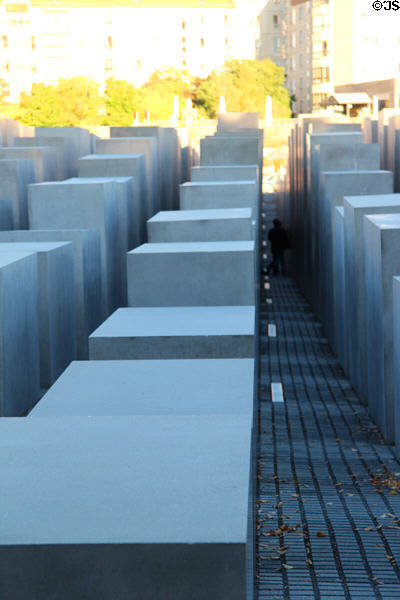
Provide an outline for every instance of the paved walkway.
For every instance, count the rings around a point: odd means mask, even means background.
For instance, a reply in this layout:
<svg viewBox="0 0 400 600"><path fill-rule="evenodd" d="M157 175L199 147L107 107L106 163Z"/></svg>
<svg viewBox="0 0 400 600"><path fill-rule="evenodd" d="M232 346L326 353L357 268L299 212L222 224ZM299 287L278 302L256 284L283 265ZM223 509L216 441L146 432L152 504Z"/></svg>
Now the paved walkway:
<svg viewBox="0 0 400 600"><path fill-rule="evenodd" d="M258 530L257 581L258 599L307 600L369 599L400 600L400 476L400 465L391 447L384 443L378 430L361 404L331 351L320 325L292 279L287 277L270 277L262 291L261 312L261 379ZM269 203L263 207L265 235L275 214L275 207ZM282 383L284 402L271 401L279 399L279 387L273 395L270 383ZM269 324L276 325L276 338L272 327L267 329Z"/></svg>

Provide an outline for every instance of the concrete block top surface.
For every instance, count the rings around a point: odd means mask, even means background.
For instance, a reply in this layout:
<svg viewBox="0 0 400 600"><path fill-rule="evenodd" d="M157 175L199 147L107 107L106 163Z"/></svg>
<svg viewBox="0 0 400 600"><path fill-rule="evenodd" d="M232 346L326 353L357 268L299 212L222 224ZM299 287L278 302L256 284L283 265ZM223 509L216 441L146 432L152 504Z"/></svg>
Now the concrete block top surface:
<svg viewBox="0 0 400 600"><path fill-rule="evenodd" d="M179 360L143 360L79 361L71 363L61 376L30 413L28 417L63 416L103 416L181 414L251 414L253 406L254 361L250 359L183 359Z"/></svg>
<svg viewBox="0 0 400 600"><path fill-rule="evenodd" d="M249 470L251 437L251 418L247 415L162 416L152 416L40 418L36 419L3 418L0 423L0 487L7 492L0 494L0 515L1 545L62 544L101 544L124 543L139 544L246 543Z"/></svg>
<svg viewBox="0 0 400 600"><path fill-rule="evenodd" d="M308 133L307 132L307 136L314 141L315 144L319 142L316 140L320 140L322 144L324 139L325 138L329 140L337 138L339 143L342 140L350 139L351 141L359 139L360 143L364 143L364 137L362 131L330 131L332 132Z"/></svg>
<svg viewBox="0 0 400 600"><path fill-rule="evenodd" d="M161 211L147 221L151 223L162 222L167 222L200 220L204 221L213 220L238 219L251 218L251 214L252 212L250 208L240 208L234 209L229 208L225 209L211 209L195 210Z"/></svg>
<svg viewBox="0 0 400 600"><path fill-rule="evenodd" d="M70 242L49 242L45 241L35 242L2 242L0 238L0 251L12 252L35 253L42 253L51 251L61 247L70 245Z"/></svg>
<svg viewBox="0 0 400 600"><path fill-rule="evenodd" d="M198 307L146 307L124 308L117 309L90 337L147 337L151 336L160 337L168 336L247 335L254 335L254 328L255 310L254 306L224 306Z"/></svg>
<svg viewBox="0 0 400 600"><path fill-rule="evenodd" d="M23 252L19 252L11 247L7 252L0 252L0 269L4 268L13 263L24 259L24 257L32 255L32 251Z"/></svg>
<svg viewBox="0 0 400 600"><path fill-rule="evenodd" d="M342 206L337 206L336 209L336 213L342 217L344 217L344 207Z"/></svg>
<svg viewBox="0 0 400 600"><path fill-rule="evenodd" d="M360 208L370 208L382 206L400 206L400 194L383 194L381 195L351 196L344 196L344 202L346 203L355 209Z"/></svg>
<svg viewBox="0 0 400 600"><path fill-rule="evenodd" d="M79 158L79 161L88 160L95 161L99 162L109 160L132 160L143 155L136 153L138 154L102 154L100 155L96 154L87 155ZM120 139L122 138L117 138Z"/></svg>
<svg viewBox="0 0 400 600"><path fill-rule="evenodd" d="M180 185L183 187L204 187L233 186L244 185L255 184L257 180L251 181L253 180L236 180L234 181L230 180L225 181L206 181L186 182Z"/></svg>
<svg viewBox="0 0 400 600"><path fill-rule="evenodd" d="M144 244L128 252L128 255L162 253L162 254L201 253L232 252L250 252L254 251L255 244L251 241L225 241L219 242L212 241L210 242L174 242L150 243Z"/></svg>
<svg viewBox="0 0 400 600"><path fill-rule="evenodd" d="M395 214L387 213L389 214L370 215L366 215L365 218L379 228L385 230L400 229L400 214Z"/></svg>
<svg viewBox="0 0 400 600"><path fill-rule="evenodd" d="M355 171L322 171L323 174L328 177L334 176L342 174L346 176L347 177L353 177L361 175L359 174L364 174L370 176L372 176L378 173L378 174L387 173L387 174L392 172L391 171L383 170L359 170Z"/></svg>
<svg viewBox="0 0 400 600"><path fill-rule="evenodd" d="M103 177L99 176L95 176L93 177L79 177L66 179L61 183L102 183L112 181L125 182L134 178L127 176L107 176Z"/></svg>

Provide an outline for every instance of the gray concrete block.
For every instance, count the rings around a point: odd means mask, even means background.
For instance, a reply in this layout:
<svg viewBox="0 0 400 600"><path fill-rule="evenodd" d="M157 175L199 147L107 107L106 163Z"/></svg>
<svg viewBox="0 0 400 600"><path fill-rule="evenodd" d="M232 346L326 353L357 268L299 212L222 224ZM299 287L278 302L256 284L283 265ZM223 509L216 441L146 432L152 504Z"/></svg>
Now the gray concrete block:
<svg viewBox="0 0 400 600"><path fill-rule="evenodd" d="M122 308L113 313L89 338L89 352L91 360L103 360L209 358L252 358L254 354L254 327L255 311L253 306L203 307L166 307Z"/></svg>
<svg viewBox="0 0 400 600"><path fill-rule="evenodd" d="M157 139L153 137L120 138L100 139L96 141L96 154L115 154L119 155L124 154L143 154L145 158L146 172L146 218L149 218L160 210L158 182L158 156Z"/></svg>
<svg viewBox="0 0 400 600"><path fill-rule="evenodd" d="M115 186L115 196L117 204L118 226L119 256L120 269L118 285L119 293L118 306L126 306L127 298L126 253L129 251L131 234L130 225L134 221L132 197L134 196L134 186L132 177L104 177L90 178L80 177L66 180L65 183L88 183L95 182L99 183L113 181ZM139 245L136 242L133 246Z"/></svg>
<svg viewBox="0 0 400 600"><path fill-rule="evenodd" d="M253 415L253 395L254 363L253 359L214 359L188 360L91 361L73 362L29 414L29 417L156 415L244 414Z"/></svg>
<svg viewBox="0 0 400 600"><path fill-rule="evenodd" d="M385 195L348 196L344 198L345 257L346 280L353 283L346 287L346 313L348 317L347 331L349 350L349 371L354 385L362 400L366 404L368 394L367 371L366 306L365 267L364 263L365 247L366 242L364 238L363 226L364 216L369 215L392 213L400 213L400 194L383 194Z"/></svg>
<svg viewBox="0 0 400 600"><path fill-rule="evenodd" d="M147 222L148 237L149 243L172 242L187 242L226 241L251 240L253 236L252 228L251 209L247 208L239 209L190 210L178 211L163 211L158 213Z"/></svg>
<svg viewBox="0 0 400 600"><path fill-rule="evenodd" d="M14 141L16 147L50 147L55 148L57 160L57 179L61 181L69 177L73 177L75 175L74 166L74 145L72 139L64 137L46 137L16 137Z"/></svg>
<svg viewBox="0 0 400 600"><path fill-rule="evenodd" d="M310 272L310 297L314 306L319 306L321 302L317 277L319 270L318 260L319 256L319 244L325 242L319 238L320 227L319 204L317 196L319 185L320 171L356 171L379 170L380 158L380 149L378 144L365 144L361 133L354 132L348 133L331 133L307 135L307 192L304 205L304 229L305 241L304 256L306 264L311 263L317 267Z"/></svg>
<svg viewBox="0 0 400 600"><path fill-rule="evenodd" d="M333 294L333 300L335 324L334 335L334 347L340 363L345 372L348 373L348 356L347 333L347 317L345 301L346 282L344 244L344 210L342 206L338 206L335 210L334 215L334 227L335 235L333 239L334 269Z"/></svg>
<svg viewBox="0 0 400 600"><path fill-rule="evenodd" d="M321 301L321 319L329 340L333 343L334 335L333 295L332 291L333 271L333 233L334 211L337 205L343 205L343 197L349 195L370 195L391 193L393 189L393 173L385 171L355 171L351 172L331 171L320 173L320 189L318 194L320 222L320 234L321 242L319 246L319 297Z"/></svg>
<svg viewBox="0 0 400 600"><path fill-rule="evenodd" d="M28 224L27 201L27 197L28 185L35 182L35 177L33 161L28 159L13 159L0 159L0 230L7 230L17 228L27 228Z"/></svg>
<svg viewBox="0 0 400 600"><path fill-rule="evenodd" d="M221 136L207 137L200 140L200 166L229 165L259 165L260 160L260 156L258 140L253 136L242 136L238 135L235 137L227 137Z"/></svg>
<svg viewBox="0 0 400 600"><path fill-rule="evenodd" d="M398 457L400 456L400 371L397 367L400 363L400 277L396 276L392 279L393 283L393 363L395 366L393 373L394 397L394 416L395 450Z"/></svg>
<svg viewBox="0 0 400 600"><path fill-rule="evenodd" d="M30 229L79 229L83 228L98 229L100 233L100 240L102 275L102 290L103 316L109 314L119 306L121 296L120 277L120 264L118 230L118 209L117 204L115 182L111 180L107 181L78 182L78 180L71 182L42 183L30 186L28 202Z"/></svg>
<svg viewBox="0 0 400 600"><path fill-rule="evenodd" d="M8 493L0 495L0 517L2 533L0 544L0 578L4 598L23 600L70 600L74 598L132 600L132 593L142 600L188 600L225 599L246 600L246 543L249 535L247 519L248 511L251 420L248 415L157 416L69 418L3 419L0 423L0 487Z"/></svg>
<svg viewBox="0 0 400 600"><path fill-rule="evenodd" d="M32 160L34 165L35 178L35 182L38 183L45 181L52 181L57 179L57 158L55 149L50 147L11 147L7 148L0 148L0 159L19 159L23 158Z"/></svg>
<svg viewBox="0 0 400 600"><path fill-rule="evenodd" d="M185 183L180 186L180 208L184 210L194 210L224 208L251 208L253 212L253 216L257 216L258 198L258 186L256 181L252 182L248 181L231 181L229 182L211 182Z"/></svg>
<svg viewBox="0 0 400 600"><path fill-rule="evenodd" d="M258 164L253 165L247 165L243 166L239 165L231 166L206 166L192 167L191 172L191 181L194 182L209 181L207 182L216 181L234 181L238 180L243 181L245 180L258 181Z"/></svg>
<svg viewBox="0 0 400 600"><path fill-rule="evenodd" d="M388 130L387 135L388 139L387 154L388 169L394 172L394 192L400 192L400 115L394 115L388 119Z"/></svg>
<svg viewBox="0 0 400 600"><path fill-rule="evenodd" d="M37 273L38 273L37 256L32 253L17 253L12 251L8 253L0 252L0 299L1 315L0 340L0 416L19 416L28 409L38 400L40 393L39 368L38 292Z"/></svg>
<svg viewBox="0 0 400 600"><path fill-rule="evenodd" d="M109 155L91 155L82 157L78 161L78 171L79 177L133 177L133 182L134 192L130 198L129 217L129 221L128 230L129 234L128 241L128 249L131 249L146 241L145 208L146 199L145 194L146 181L145 176L145 159L143 154L137 154L119 155L111 154Z"/></svg>
<svg viewBox="0 0 400 600"><path fill-rule="evenodd" d="M36 230L27 230L5 231L0 232L0 243L9 242L71 242L73 247L74 262L74 278L76 321L77 357L81 360L88 359L88 337L92 331L98 327L103 319L101 296L101 268L100 245L100 235L98 229L70 230Z"/></svg>
<svg viewBox="0 0 400 600"><path fill-rule="evenodd" d="M363 127L364 139L366 143L378 143L378 121L367 116L364 120Z"/></svg>
<svg viewBox="0 0 400 600"><path fill-rule="evenodd" d="M181 170L180 159L180 147L176 128L169 127L146 126L134 126L130 127L110 127L111 138L122 137L156 137L158 142L159 193L160 195L160 206L162 210L172 210L178 208L179 194L178 186L181 181L180 174Z"/></svg>
<svg viewBox="0 0 400 600"><path fill-rule="evenodd" d="M227 113L218 113L217 132L227 132L245 129L259 129L259 113L255 112L254 113L248 112L227 112Z"/></svg>
<svg viewBox="0 0 400 600"><path fill-rule="evenodd" d="M198 242L145 244L129 252L127 256L128 291L128 306L160 306L160 296L163 306L248 306L255 303L254 255L254 242L242 241Z"/></svg>
<svg viewBox="0 0 400 600"><path fill-rule="evenodd" d="M394 428L395 411L394 406L394 369L399 367L393 364L393 276L400 274L400 214L383 214L385 215L364 216L365 255L366 332L367 348L368 404L371 413L387 442L393 442L395 435Z"/></svg>
<svg viewBox="0 0 400 600"><path fill-rule="evenodd" d="M35 127L35 135L37 138L62 137L70 139L72 143L72 150L73 154L71 158L71 172L70 176L72 177L77 175L77 162L80 157L87 155L91 153L91 135L88 130L80 127L43 127Z"/></svg>
<svg viewBox="0 0 400 600"><path fill-rule="evenodd" d="M1 242L0 247L0 253L37 253L38 307L40 358L40 386L48 389L72 360L76 359L76 321L75 298L71 292L74 288L73 261L72 243L38 242L15 242L5 243Z"/></svg>

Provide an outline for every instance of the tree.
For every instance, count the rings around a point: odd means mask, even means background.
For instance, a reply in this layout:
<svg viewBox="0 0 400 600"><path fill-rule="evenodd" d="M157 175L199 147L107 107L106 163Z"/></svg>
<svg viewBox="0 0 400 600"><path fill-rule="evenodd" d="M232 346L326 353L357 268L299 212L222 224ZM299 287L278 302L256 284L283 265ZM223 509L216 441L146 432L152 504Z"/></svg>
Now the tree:
<svg viewBox="0 0 400 600"><path fill-rule="evenodd" d="M227 110L234 112L257 112L263 115L265 110L265 100L268 95L272 97L273 113L275 118L291 117L289 92L284 86L284 70L267 59L262 61L248 60L234 60L226 62L224 66L219 72L214 71L204 80L199 83L195 95L195 105L210 118L216 118L218 111L219 100L220 96L224 96L227 104Z"/></svg>
<svg viewBox="0 0 400 600"><path fill-rule="evenodd" d="M21 94L20 106L21 112L19 119L23 124L35 126L64 126L93 125L100 124L102 119L102 110L104 110L104 100L99 91L99 84L83 77L74 77L70 79L60 79L56 85L50 86L41 83L33 84L31 92Z"/></svg>
<svg viewBox="0 0 400 600"><path fill-rule="evenodd" d="M194 88L191 75L186 71L173 68L166 68L164 69L155 71L144 85L139 90L141 110L150 110L151 119L160 120L164 120L169 119L172 113L173 101L174 96L178 96L182 106L187 98L191 98L194 92Z"/></svg>
<svg viewBox="0 0 400 600"><path fill-rule="evenodd" d="M123 80L116 80L110 77L106 82L104 95L105 99L105 115L104 124L114 126L131 126L134 112L140 109L140 99L138 91L131 83Z"/></svg>

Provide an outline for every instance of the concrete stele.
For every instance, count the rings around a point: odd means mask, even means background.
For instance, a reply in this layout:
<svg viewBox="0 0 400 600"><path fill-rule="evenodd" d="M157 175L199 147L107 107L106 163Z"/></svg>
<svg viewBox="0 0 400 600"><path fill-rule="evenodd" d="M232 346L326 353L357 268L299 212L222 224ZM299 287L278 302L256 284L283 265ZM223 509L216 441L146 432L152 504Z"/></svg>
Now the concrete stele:
<svg viewBox="0 0 400 600"><path fill-rule="evenodd" d="M38 288L37 275L38 271L37 256L33 253L12 252L0 252L0 303L1 311L0 344L0 416L19 416L28 409L38 400L40 393L39 368ZM3 493L3 498L8 495Z"/></svg>
<svg viewBox="0 0 400 600"><path fill-rule="evenodd" d="M367 404L368 390L366 323L365 269L364 260L366 241L364 237L363 223L365 215L369 215L393 213L400 213L400 194L383 194L385 195L349 196L344 197L345 258L346 281L352 282L352 285L346 286L345 298L347 319L347 332L350 372L353 383L363 402Z"/></svg>
<svg viewBox="0 0 400 600"><path fill-rule="evenodd" d="M334 337L333 292L332 288L333 276L333 235L334 211L337 205L343 205L343 197L349 195L368 195L392 193L393 189L393 173L386 171L374 171L359 171L347 172L337 171L321 172L320 177L320 189L318 194L320 222L320 236L322 241L319 247L319 297L321 301L321 319L326 330L328 339L333 343Z"/></svg>
<svg viewBox="0 0 400 600"><path fill-rule="evenodd" d="M200 242L146 244L129 252L127 256L128 291L128 305L132 307L137 306L159 306L161 297L163 306L248 306L255 303L254 256L254 242L238 241Z"/></svg>
<svg viewBox="0 0 400 600"><path fill-rule="evenodd" d="M34 230L26 230L4 231L0 232L0 243L9 242L71 242L73 247L74 261L74 277L76 320L77 350L77 357L81 360L88 359L88 335L102 323L101 278L100 237L98 229L70 230Z"/></svg>
<svg viewBox="0 0 400 600"><path fill-rule="evenodd" d="M251 208L241 209L224 209L172 211L163 211L158 213L147 222L148 237L149 243L172 242L241 241L249 240L253 238Z"/></svg>
<svg viewBox="0 0 400 600"><path fill-rule="evenodd" d="M86 177L133 177L133 182L134 192L129 200L131 206L129 207L128 248L131 249L142 242L146 241L145 220L146 209L145 205L146 199L145 194L146 190L145 167L145 160L144 155L140 154L114 155L116 154L103 155L90 155L82 157L78 161L78 174L80 178Z"/></svg>
<svg viewBox="0 0 400 600"><path fill-rule="evenodd" d="M184 210L188 210L234 208L252 208L253 219L257 216L258 196L258 189L257 182L243 181L220 182L203 182L193 183L189 182L185 183L180 186L180 208Z"/></svg>
<svg viewBox="0 0 400 600"><path fill-rule="evenodd" d="M27 195L28 185L35 182L35 177L33 161L29 159L10 159L0 159L0 230L7 230L17 228L27 228L28 224L27 199Z"/></svg>
<svg viewBox="0 0 400 600"><path fill-rule="evenodd" d="M0 420L0 487L8 492L0 495L0 578L4 598L23 600L47 600L55 597L59 600L87 597L129 598L133 593L142 600L165 598L200 600L204 598L246 600L246 548L249 536L248 515L251 445L251 419L249 415L224 415L148 416L6 419Z"/></svg>
<svg viewBox="0 0 400 600"><path fill-rule="evenodd" d="M11 242L7 243L0 243L0 253L37 253L38 309L37 316L39 327L40 359L40 383L42 388L49 388L70 362L76 358L76 332L75 325L76 321L75 300L71 292L74 288L73 265L73 252L71 243L42 242Z"/></svg>
<svg viewBox="0 0 400 600"><path fill-rule="evenodd" d="M91 360L169 359L198 358L253 358L254 352L255 306L217 306L201 307L166 307L122 308L114 312L89 338L89 352Z"/></svg>
<svg viewBox="0 0 400 600"><path fill-rule="evenodd" d="M95 361L72 362L57 381L34 408L28 417L83 416L165 415L224 414L253 414L253 400L254 361L250 359L220 359L183 360Z"/></svg>
<svg viewBox="0 0 400 600"><path fill-rule="evenodd" d="M137 137L133 138L115 138L96 140L96 154L115 154L119 155L124 154L143 154L145 158L146 172L146 207L145 214L148 219L160 210L158 192L158 159L157 138L153 137Z"/></svg>
<svg viewBox="0 0 400 600"><path fill-rule="evenodd" d="M394 368L399 368L393 364L393 295L392 278L400 273L400 214L384 214L364 217L365 255L365 276L366 316L367 362L368 390L368 405L371 413L387 442L394 442L394 418L395 414L394 403Z"/></svg>
<svg viewBox="0 0 400 600"><path fill-rule="evenodd" d="M29 196L28 200L29 222L31 229L68 229L85 228L98 229L100 233L101 263L102 269L102 291L103 315L107 316L120 305L121 292L120 283L120 259L119 254L120 242L118 238L119 224L115 182L111 180L105 181L78 182L79 180L71 182L48 182L29 186Z"/></svg>
<svg viewBox="0 0 400 600"><path fill-rule="evenodd" d="M44 181L52 181L57 179L57 162L56 149L49 147L9 147L5 148L0 148L0 159L28 159L33 161L35 177L34 180L37 184Z"/></svg>

